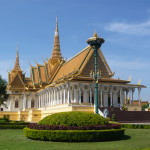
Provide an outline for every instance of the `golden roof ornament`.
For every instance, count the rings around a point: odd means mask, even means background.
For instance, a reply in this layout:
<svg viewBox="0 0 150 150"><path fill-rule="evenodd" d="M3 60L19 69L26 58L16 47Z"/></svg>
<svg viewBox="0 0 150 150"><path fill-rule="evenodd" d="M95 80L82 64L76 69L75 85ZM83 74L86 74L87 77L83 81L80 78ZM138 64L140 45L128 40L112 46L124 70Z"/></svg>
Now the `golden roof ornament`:
<svg viewBox="0 0 150 150"><path fill-rule="evenodd" d="M58 25L58 18L56 18L56 26L54 38L54 44L52 53L51 60L62 60L63 59L62 56L60 48L59 34Z"/></svg>
<svg viewBox="0 0 150 150"><path fill-rule="evenodd" d="M93 37L98 37L98 34L95 32L94 31Z"/></svg>
<svg viewBox="0 0 150 150"><path fill-rule="evenodd" d="M19 58L19 51L18 53L19 49L19 45L17 45L17 49L16 56L15 64L13 70L14 71L22 71L20 67Z"/></svg>

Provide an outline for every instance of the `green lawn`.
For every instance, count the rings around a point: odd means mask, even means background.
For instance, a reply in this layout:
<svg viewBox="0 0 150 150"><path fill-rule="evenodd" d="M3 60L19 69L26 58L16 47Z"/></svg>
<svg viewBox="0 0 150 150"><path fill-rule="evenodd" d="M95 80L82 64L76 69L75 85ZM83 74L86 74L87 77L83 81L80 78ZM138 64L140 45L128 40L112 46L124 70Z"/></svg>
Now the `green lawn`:
<svg viewBox="0 0 150 150"><path fill-rule="evenodd" d="M138 149L150 150L150 129L126 129L125 134L126 135L123 139L119 141L101 142L94 142L76 143L69 143L53 142L49 142L37 141L29 140L24 137L23 132L22 130L0 130L0 150L122 150L126 149L131 150L140 150Z"/></svg>

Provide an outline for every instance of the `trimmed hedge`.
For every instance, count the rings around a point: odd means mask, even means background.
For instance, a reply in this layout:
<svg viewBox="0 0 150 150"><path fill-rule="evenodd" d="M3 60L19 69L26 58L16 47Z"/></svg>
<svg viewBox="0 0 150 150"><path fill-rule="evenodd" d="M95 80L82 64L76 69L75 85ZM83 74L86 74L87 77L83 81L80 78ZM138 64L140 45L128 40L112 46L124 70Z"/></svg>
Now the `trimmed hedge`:
<svg viewBox="0 0 150 150"><path fill-rule="evenodd" d="M150 129L150 125L138 124L122 124L120 125L124 128L137 129Z"/></svg>
<svg viewBox="0 0 150 150"><path fill-rule="evenodd" d="M96 114L85 112L61 112L63 113L58 113L50 115L46 117L40 121L39 122L38 124L41 125L57 125L74 126L78 126L95 125L104 125L109 124L109 120L103 117L98 114Z"/></svg>
<svg viewBox="0 0 150 150"><path fill-rule="evenodd" d="M0 125L0 129L22 129L28 126L26 125L14 125L16 124L12 125L11 124L9 125Z"/></svg>
<svg viewBox="0 0 150 150"><path fill-rule="evenodd" d="M11 121L13 122L0 122L0 125L26 125L26 126L30 123L28 122L15 122Z"/></svg>
<svg viewBox="0 0 150 150"><path fill-rule="evenodd" d="M26 126L30 123L29 122L17 121L12 121L6 118L0 118L0 129L23 129L24 127L28 127Z"/></svg>
<svg viewBox="0 0 150 150"><path fill-rule="evenodd" d="M27 138L35 140L51 141L68 142L88 142L95 141L93 142L100 141L105 141L116 140L122 138L124 135L124 128L120 129L102 130L39 130L27 128L24 128L24 133Z"/></svg>

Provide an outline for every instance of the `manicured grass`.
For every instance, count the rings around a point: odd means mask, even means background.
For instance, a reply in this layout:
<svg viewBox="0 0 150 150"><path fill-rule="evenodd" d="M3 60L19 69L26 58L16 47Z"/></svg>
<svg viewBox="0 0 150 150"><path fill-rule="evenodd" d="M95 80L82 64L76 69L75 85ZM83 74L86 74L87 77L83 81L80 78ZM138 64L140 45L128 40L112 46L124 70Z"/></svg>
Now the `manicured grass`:
<svg viewBox="0 0 150 150"><path fill-rule="evenodd" d="M0 130L0 150L142 150L140 149L146 150L150 150L150 129L126 129L125 133L125 137L121 140L117 141L101 142L97 142L73 143L51 142L35 141L26 139L23 134L23 130L19 129L17 130L13 129L15 130L5 129L7 130Z"/></svg>

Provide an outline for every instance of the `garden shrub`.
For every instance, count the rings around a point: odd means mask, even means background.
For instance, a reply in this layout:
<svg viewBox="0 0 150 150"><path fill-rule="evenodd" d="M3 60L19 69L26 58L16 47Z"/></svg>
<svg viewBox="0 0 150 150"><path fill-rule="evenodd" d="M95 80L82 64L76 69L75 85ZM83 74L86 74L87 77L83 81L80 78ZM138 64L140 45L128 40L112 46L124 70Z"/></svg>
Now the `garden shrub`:
<svg viewBox="0 0 150 150"><path fill-rule="evenodd" d="M103 117L98 114L96 114L85 112L63 112L61 113L52 114L52 115L46 117L39 122L38 124L41 125L57 125L74 126L78 126L95 125L104 125L109 124L108 119L107 119Z"/></svg>
<svg viewBox="0 0 150 150"><path fill-rule="evenodd" d="M115 115L113 112L111 120L115 122L117 121L116 113Z"/></svg>
<svg viewBox="0 0 150 150"><path fill-rule="evenodd" d="M4 118L0 118L0 129L23 129L24 127L28 127L26 126L30 123L29 122L17 121L11 121L7 118L3 117Z"/></svg>
<svg viewBox="0 0 150 150"><path fill-rule="evenodd" d="M5 120L8 122L10 121L9 118L11 116L7 115L4 115L3 118Z"/></svg>
<svg viewBox="0 0 150 150"><path fill-rule="evenodd" d="M124 128L137 129L150 129L150 125L138 124L122 124L120 125Z"/></svg>
<svg viewBox="0 0 150 150"><path fill-rule="evenodd" d="M12 125L11 124L7 125L0 125L0 129L22 129L28 126L26 125L14 125L16 124Z"/></svg>
<svg viewBox="0 0 150 150"><path fill-rule="evenodd" d="M0 119L0 124L7 124L9 123L5 120L3 119Z"/></svg>
<svg viewBox="0 0 150 150"><path fill-rule="evenodd" d="M37 140L53 141L72 142L81 142L88 141L86 142L95 141L103 141L116 140L122 138L124 134L124 130L123 128L121 129L102 130L38 130L34 129L24 128L24 133L27 138Z"/></svg>

